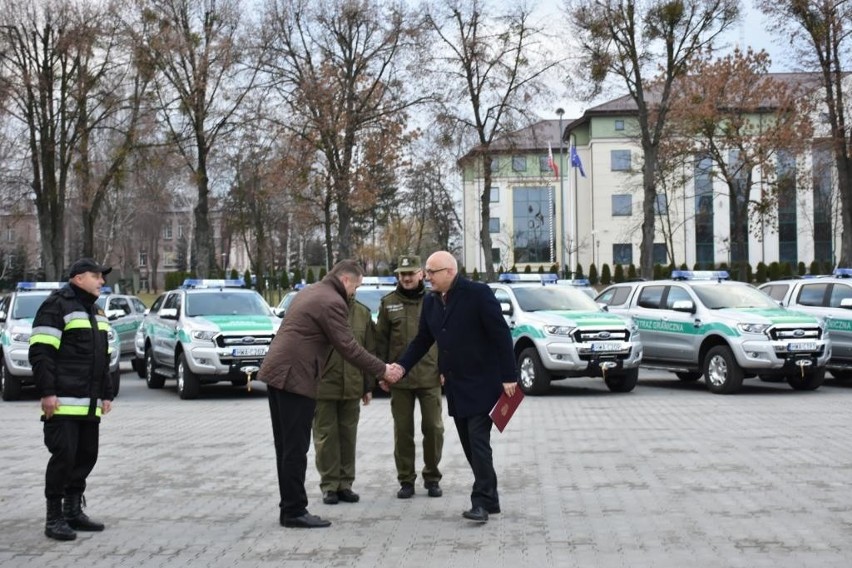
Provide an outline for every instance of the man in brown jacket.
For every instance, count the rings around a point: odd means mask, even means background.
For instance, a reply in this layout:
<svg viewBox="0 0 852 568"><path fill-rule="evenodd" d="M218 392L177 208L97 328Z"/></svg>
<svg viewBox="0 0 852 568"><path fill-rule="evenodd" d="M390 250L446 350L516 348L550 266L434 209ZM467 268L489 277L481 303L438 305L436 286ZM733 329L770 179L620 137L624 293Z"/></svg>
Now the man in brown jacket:
<svg viewBox="0 0 852 568"><path fill-rule="evenodd" d="M398 381L402 373L398 367L386 364L368 352L356 342L348 322L348 297L353 296L363 277L363 269L353 260L344 260L337 263L321 282L311 285L299 292L290 307L271 345L258 376L267 386L274 440L280 497L280 524L286 527L301 528L320 528L330 526L330 522L308 513L305 485L307 459L318 386L329 351L333 348L346 360L365 372L391 383Z"/></svg>

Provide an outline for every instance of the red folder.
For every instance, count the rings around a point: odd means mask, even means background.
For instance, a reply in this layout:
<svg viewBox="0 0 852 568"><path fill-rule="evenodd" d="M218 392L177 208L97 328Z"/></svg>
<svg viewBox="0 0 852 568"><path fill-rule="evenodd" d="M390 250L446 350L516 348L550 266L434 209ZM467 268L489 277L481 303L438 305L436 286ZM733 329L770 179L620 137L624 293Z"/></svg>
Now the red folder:
<svg viewBox="0 0 852 568"><path fill-rule="evenodd" d="M513 396L509 397L504 391L490 412L489 415L492 420L500 432L502 433L511 418L524 397L524 393L520 388L516 388Z"/></svg>

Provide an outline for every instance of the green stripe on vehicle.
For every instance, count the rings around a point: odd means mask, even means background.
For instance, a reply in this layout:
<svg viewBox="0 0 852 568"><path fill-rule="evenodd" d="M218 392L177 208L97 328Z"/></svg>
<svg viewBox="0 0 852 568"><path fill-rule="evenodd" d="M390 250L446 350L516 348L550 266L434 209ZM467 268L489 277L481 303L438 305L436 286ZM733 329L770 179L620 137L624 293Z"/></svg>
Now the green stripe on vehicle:
<svg viewBox="0 0 852 568"><path fill-rule="evenodd" d="M736 337L740 335L738 331L728 325L720 323L706 323L697 327L690 321L665 321L660 319L656 319L639 317L633 317L640 331L645 330L667 333L671 333L691 335L705 335L712 332L731 337Z"/></svg>

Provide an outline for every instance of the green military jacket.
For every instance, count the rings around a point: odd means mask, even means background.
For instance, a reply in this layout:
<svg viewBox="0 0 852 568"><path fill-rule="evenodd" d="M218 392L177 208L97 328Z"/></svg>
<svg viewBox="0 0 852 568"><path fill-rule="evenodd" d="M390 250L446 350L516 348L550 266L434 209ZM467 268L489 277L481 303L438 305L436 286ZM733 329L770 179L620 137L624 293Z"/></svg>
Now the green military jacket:
<svg viewBox="0 0 852 568"><path fill-rule="evenodd" d="M317 399L324 400L343 400L360 399L366 392L371 392L375 386L375 381L373 377L361 371L356 367L345 360L336 350L332 349L329 354L318 386ZM353 298L349 300L349 323L356 341L370 353L376 353L375 328L370 310L367 306Z"/></svg>
<svg viewBox="0 0 852 568"><path fill-rule="evenodd" d="M426 289L421 289L420 294L413 298L405 296L398 288L381 299L376 328L376 356L387 361L395 361L401 356L412 339L417 335L421 309ZM440 376L437 363L437 344L435 344L423 358L411 370L404 379L393 385L393 388L430 388L440 386Z"/></svg>

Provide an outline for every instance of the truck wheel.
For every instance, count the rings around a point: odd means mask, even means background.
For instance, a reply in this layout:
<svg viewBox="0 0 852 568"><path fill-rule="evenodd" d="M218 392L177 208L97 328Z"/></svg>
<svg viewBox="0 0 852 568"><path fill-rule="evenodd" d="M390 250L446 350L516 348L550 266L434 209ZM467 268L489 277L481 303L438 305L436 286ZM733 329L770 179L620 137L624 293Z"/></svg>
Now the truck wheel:
<svg viewBox="0 0 852 568"><path fill-rule="evenodd" d="M852 379L852 370L840 370L836 369L831 371L831 373L834 378L840 380L847 380Z"/></svg>
<svg viewBox="0 0 852 568"><path fill-rule="evenodd" d="M605 383L611 392L623 393L632 391L635 387L638 381L638 368L624 370L624 373L620 374L607 375L605 379Z"/></svg>
<svg viewBox="0 0 852 568"><path fill-rule="evenodd" d="M186 362L185 354L181 353L179 357L176 372L178 394L182 400L188 400L197 398L200 390L200 383L197 376L191 371Z"/></svg>
<svg viewBox="0 0 852 568"><path fill-rule="evenodd" d="M144 359L140 359L134 358L131 362L133 370L138 374L139 378L146 378L145 361Z"/></svg>
<svg viewBox="0 0 852 568"><path fill-rule="evenodd" d="M145 352L145 377L148 388L153 389L159 389L164 386L165 376L155 373L157 366L153 358L151 347L149 346Z"/></svg>
<svg viewBox="0 0 852 568"><path fill-rule="evenodd" d="M110 379L112 384L113 396L116 397L118 396L120 388L120 381L121 375L120 370L110 374Z"/></svg>
<svg viewBox="0 0 852 568"><path fill-rule="evenodd" d="M675 372L678 379L684 382L694 382L701 378L702 374L699 372Z"/></svg>
<svg viewBox="0 0 852 568"><path fill-rule="evenodd" d="M537 351L534 347L530 347L523 350L520 354L518 360L518 365L520 373L520 379L519 383L522 390L525 394L538 395L546 393L549 389L551 378L550 372L543 365Z"/></svg>
<svg viewBox="0 0 852 568"><path fill-rule="evenodd" d="M810 370L805 370L803 377L801 373L791 374L787 376L787 383L795 390L799 390L810 391L815 390L823 384L826 372L824 367Z"/></svg>
<svg viewBox="0 0 852 568"><path fill-rule="evenodd" d="M730 348L725 345L719 345L710 349L704 361L704 376L708 389L715 394L733 394L740 390L744 377L744 373L737 363Z"/></svg>
<svg viewBox="0 0 852 568"><path fill-rule="evenodd" d="M12 401L19 400L21 396L21 382L19 378L10 374L4 360L0 361L0 391L2 391L2 399L5 401Z"/></svg>

